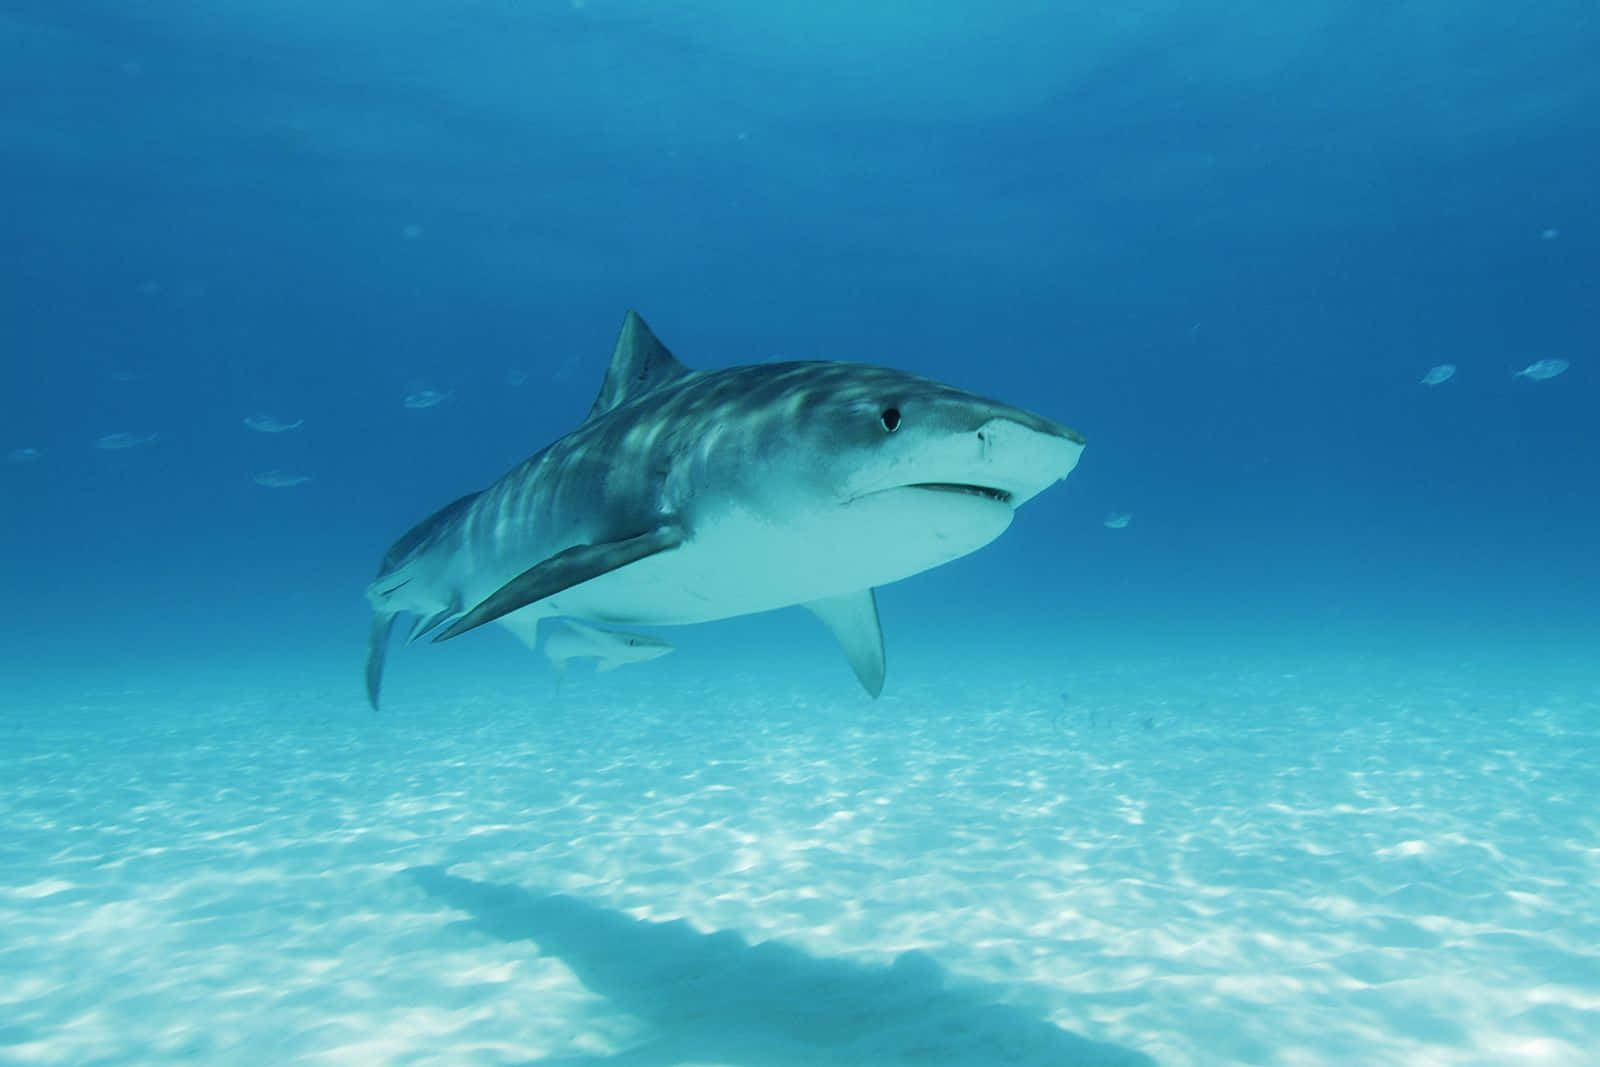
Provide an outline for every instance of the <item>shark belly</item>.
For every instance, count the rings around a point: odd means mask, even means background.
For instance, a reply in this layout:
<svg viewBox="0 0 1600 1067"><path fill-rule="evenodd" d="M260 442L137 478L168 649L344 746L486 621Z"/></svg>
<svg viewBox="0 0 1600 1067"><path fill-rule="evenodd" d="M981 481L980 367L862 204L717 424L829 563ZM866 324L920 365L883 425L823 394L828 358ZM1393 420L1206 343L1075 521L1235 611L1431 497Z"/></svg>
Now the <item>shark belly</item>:
<svg viewBox="0 0 1600 1067"><path fill-rule="evenodd" d="M866 497L847 508L822 514L775 517L738 507L720 508L696 523L693 535L675 550L654 555L581 584L523 610L613 623L669 625L705 622L803 604L884 585L936 567L970 553L993 541L1010 525L1014 512L1001 503L922 490L901 490Z"/></svg>

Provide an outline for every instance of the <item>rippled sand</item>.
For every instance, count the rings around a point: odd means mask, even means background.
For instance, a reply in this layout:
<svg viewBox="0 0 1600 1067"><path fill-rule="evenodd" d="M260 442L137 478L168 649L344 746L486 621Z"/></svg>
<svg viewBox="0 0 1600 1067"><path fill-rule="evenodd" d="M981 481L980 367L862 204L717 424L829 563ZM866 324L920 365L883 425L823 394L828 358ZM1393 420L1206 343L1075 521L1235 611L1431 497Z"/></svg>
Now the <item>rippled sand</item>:
<svg viewBox="0 0 1600 1067"><path fill-rule="evenodd" d="M557 695L397 693L382 716L364 712L356 692L252 694L226 703L143 692L13 700L0 721L0 1063L432 1063L959 1064L1583 1065L1600 1045L1600 694L1560 684L1494 692L1433 678L1254 671L1173 676L1137 663L1073 677L1073 687L900 678L881 702L865 703L842 685L825 698L742 674L662 696L642 668L623 685L580 680Z"/></svg>

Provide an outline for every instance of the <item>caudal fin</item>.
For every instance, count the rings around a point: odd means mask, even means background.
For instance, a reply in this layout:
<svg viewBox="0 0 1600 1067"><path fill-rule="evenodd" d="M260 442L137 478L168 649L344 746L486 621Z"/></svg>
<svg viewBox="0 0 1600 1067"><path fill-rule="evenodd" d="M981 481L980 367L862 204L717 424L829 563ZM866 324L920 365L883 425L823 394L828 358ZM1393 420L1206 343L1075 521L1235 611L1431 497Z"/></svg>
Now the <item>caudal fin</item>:
<svg viewBox="0 0 1600 1067"><path fill-rule="evenodd" d="M397 615L393 613L376 612L373 617L369 632L369 642L365 676L367 693L371 707L377 711L379 704L379 698L387 648Z"/></svg>

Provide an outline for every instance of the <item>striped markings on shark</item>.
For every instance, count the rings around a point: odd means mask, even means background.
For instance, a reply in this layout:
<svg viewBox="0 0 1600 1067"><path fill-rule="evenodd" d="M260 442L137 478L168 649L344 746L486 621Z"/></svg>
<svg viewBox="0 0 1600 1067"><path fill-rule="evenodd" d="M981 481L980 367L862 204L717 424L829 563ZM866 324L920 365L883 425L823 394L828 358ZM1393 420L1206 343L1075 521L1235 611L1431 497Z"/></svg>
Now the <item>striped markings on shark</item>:
<svg viewBox="0 0 1600 1067"><path fill-rule="evenodd" d="M585 421L479 492L462 497L422 520L391 546L366 594L373 611L366 675L369 700L377 707L388 640L400 615L413 617L409 639L447 640L494 621L536 647L540 620L558 617L611 625L674 625L710 621L797 605L810 609L834 636L863 687L875 697L883 687L886 661L873 588L949 563L990 543L1010 525L1016 509L1072 472L1084 447L1081 435L1042 416L905 372L860 363L780 361L695 372L674 358L635 311L626 315L598 396Z"/></svg>

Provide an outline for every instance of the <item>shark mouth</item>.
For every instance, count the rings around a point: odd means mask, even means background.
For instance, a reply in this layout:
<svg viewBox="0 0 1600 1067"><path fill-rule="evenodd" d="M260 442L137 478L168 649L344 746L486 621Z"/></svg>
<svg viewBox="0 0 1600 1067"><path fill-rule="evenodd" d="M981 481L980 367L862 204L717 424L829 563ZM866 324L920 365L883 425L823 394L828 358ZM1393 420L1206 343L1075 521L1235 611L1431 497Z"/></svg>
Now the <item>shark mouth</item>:
<svg viewBox="0 0 1600 1067"><path fill-rule="evenodd" d="M913 488L944 492L962 493L981 497L1009 505L1014 495L1007 491L992 487L961 483L929 482L927 483L914 483L908 487Z"/></svg>

